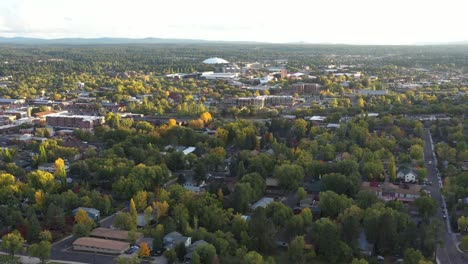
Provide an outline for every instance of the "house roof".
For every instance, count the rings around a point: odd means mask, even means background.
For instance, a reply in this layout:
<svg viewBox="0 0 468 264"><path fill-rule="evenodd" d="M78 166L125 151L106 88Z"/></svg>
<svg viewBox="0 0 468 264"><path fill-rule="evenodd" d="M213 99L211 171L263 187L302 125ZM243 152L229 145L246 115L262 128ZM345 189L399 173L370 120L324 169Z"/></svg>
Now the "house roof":
<svg viewBox="0 0 468 264"><path fill-rule="evenodd" d="M215 57L211 58L210 58L203 61L203 63L208 64L225 64L229 63L229 62L221 58Z"/></svg>
<svg viewBox="0 0 468 264"><path fill-rule="evenodd" d="M262 198L256 202L251 206L251 209L254 210L259 207L261 207L266 208L270 203L274 202L274 199L269 197L264 197Z"/></svg>
<svg viewBox="0 0 468 264"><path fill-rule="evenodd" d="M120 230L98 227L100 228L95 228L90 234L90 236L97 237L119 240L128 240L128 236L129 231ZM142 234L137 232L137 238L141 238L143 236Z"/></svg>
<svg viewBox="0 0 468 264"><path fill-rule="evenodd" d="M98 215L100 214L100 211L94 208L83 207L79 207L77 208L72 211L74 214L79 210L81 209L85 211L89 214Z"/></svg>
<svg viewBox="0 0 468 264"><path fill-rule="evenodd" d="M76 239L73 243L74 246L82 246L114 250L121 251L125 250L129 248L130 244L126 242L111 240L97 238L87 237L83 237Z"/></svg>

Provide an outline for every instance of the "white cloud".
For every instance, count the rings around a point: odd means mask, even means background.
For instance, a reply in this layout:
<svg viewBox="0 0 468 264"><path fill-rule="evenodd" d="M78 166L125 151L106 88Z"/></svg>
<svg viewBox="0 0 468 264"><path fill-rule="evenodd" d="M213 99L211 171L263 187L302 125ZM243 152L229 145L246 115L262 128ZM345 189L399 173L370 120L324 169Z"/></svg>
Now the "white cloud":
<svg viewBox="0 0 468 264"><path fill-rule="evenodd" d="M465 28L464 13L468 6L463 0L343 0L327 1L297 0L283 1L276 0L264 1L244 0L230 1L208 0L188 1L176 0L171 1L159 0L40 0L1 0L0 5L0 36L24 36L50 38L63 37L131 37L196 38L216 40L243 40L285 42L305 41L312 42L389 44L403 44L430 41L445 41L468 40L468 32Z"/></svg>

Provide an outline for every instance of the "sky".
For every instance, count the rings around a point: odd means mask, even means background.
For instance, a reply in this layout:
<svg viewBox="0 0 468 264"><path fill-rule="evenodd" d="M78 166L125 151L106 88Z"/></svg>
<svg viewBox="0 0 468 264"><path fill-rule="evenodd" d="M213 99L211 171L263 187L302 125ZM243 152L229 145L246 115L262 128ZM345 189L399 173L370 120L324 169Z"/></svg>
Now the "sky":
<svg viewBox="0 0 468 264"><path fill-rule="evenodd" d="M213 0L18 0L0 0L0 37L73 38L121 37L130 38L177 38L234 41L252 41L282 43L296 42L360 44L393 44L397 45L429 43L442 43L468 40L468 21L466 20L467 0L281 0L237 0L233 1Z"/></svg>

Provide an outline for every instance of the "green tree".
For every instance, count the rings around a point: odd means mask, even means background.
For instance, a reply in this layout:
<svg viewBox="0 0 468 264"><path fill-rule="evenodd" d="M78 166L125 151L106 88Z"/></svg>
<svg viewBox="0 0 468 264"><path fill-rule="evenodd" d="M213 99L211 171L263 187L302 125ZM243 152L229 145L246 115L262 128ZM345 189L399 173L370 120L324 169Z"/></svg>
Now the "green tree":
<svg viewBox="0 0 468 264"><path fill-rule="evenodd" d="M468 251L468 235L466 235L462 237L460 245L460 248L465 251Z"/></svg>
<svg viewBox="0 0 468 264"><path fill-rule="evenodd" d="M23 243L24 245L26 242L19 232L15 230L15 231L5 235L2 237L2 241L0 245L2 249L8 252L9 252L9 254L13 256L20 251L24 249Z"/></svg>
<svg viewBox="0 0 468 264"><path fill-rule="evenodd" d="M242 259L242 263L247 264L262 264L264 263L263 256L260 254L254 251L249 251L248 253L244 255Z"/></svg>
<svg viewBox="0 0 468 264"><path fill-rule="evenodd" d="M137 227L136 226L135 223L130 213L126 212L122 212L118 214L117 214L115 218L114 217L113 225L117 228L124 230L130 230Z"/></svg>
<svg viewBox="0 0 468 264"><path fill-rule="evenodd" d="M313 232L315 235L315 240L318 245L319 249L318 253L322 256L328 261L333 263L337 262L340 253L340 249L336 243L340 241L339 236L339 230L337 226L331 221L327 218L321 218L313 224Z"/></svg>
<svg viewBox="0 0 468 264"><path fill-rule="evenodd" d="M204 264L210 264L212 263L214 258L216 255L216 248L211 244L205 244L196 248L195 252L200 256L201 263Z"/></svg>
<svg viewBox="0 0 468 264"><path fill-rule="evenodd" d="M175 247L175 251L178 259L180 260L178 261L183 261L184 257L187 253L187 251L186 247L184 243L178 243Z"/></svg>
<svg viewBox="0 0 468 264"><path fill-rule="evenodd" d="M263 252L270 252L273 248L273 242L275 239L275 227L271 219L267 218L266 210L262 208L257 208L252 216L251 220L249 222L249 234L253 244L258 251Z"/></svg>
<svg viewBox="0 0 468 264"><path fill-rule="evenodd" d="M351 207L352 203L353 203L352 199L349 198L344 195L339 195L334 192L330 191L325 191L327 192L320 192L320 202L321 212L322 216L328 217L332 217L332 218L336 217L347 208Z"/></svg>
<svg viewBox="0 0 468 264"><path fill-rule="evenodd" d="M404 255L404 264L419 264L420 262L420 261L424 260L424 258L421 252L412 248L409 248L405 250Z"/></svg>
<svg viewBox="0 0 468 264"><path fill-rule="evenodd" d="M298 199L298 200L302 200L306 198L307 194L307 193L303 187L299 187L297 190L296 195Z"/></svg>
<svg viewBox="0 0 468 264"><path fill-rule="evenodd" d="M288 250L288 256L292 264L293 263L304 263L304 253L305 241L303 236L297 236L290 242Z"/></svg>
<svg viewBox="0 0 468 264"><path fill-rule="evenodd" d="M37 244L34 244L30 246L29 252L31 257L36 257L40 259L41 263L45 264L50 257L51 255L51 243L48 241L42 241Z"/></svg>
<svg viewBox="0 0 468 264"><path fill-rule="evenodd" d="M351 263L352 264L368 264L368 261L364 259L360 259L354 258Z"/></svg>
<svg viewBox="0 0 468 264"><path fill-rule="evenodd" d="M130 215L132 218L132 220L135 226L137 225L137 211L135 203L132 197L130 200L130 207L129 211Z"/></svg>
<svg viewBox="0 0 468 264"><path fill-rule="evenodd" d="M437 211L437 203L432 197L428 196L421 196L415 200L415 204L421 216L425 219L429 219L429 217L434 216Z"/></svg>
<svg viewBox="0 0 468 264"><path fill-rule="evenodd" d="M297 189L302 182L303 182L304 176L304 171L302 167L297 165L284 164L280 166L275 168L274 175L278 180L280 185L284 188L291 190Z"/></svg>

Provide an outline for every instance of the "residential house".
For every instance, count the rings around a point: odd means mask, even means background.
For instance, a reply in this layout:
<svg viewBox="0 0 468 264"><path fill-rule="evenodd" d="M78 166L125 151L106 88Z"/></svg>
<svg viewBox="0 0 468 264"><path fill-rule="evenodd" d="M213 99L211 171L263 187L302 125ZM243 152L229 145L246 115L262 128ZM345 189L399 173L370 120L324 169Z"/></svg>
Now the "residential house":
<svg viewBox="0 0 468 264"><path fill-rule="evenodd" d="M373 184L370 182L362 182L361 189L369 191L375 193L377 197L385 201L395 201L393 200L400 201L410 203L414 201L421 196L420 191L421 193L421 186L417 185L405 185L401 186L392 184L387 182L382 184Z"/></svg>
<svg viewBox="0 0 468 264"><path fill-rule="evenodd" d="M185 259L186 263L190 263L193 254L197 248L203 245L209 244L206 241L202 240L197 240L192 244L188 246L186 250L187 250L187 254L184 257L184 261Z"/></svg>
<svg viewBox="0 0 468 264"><path fill-rule="evenodd" d="M85 211L86 212L87 212L89 218L94 219L92 220L98 221L100 218L100 211L94 208L82 207L78 207L72 211L72 215L75 216L76 214L80 209Z"/></svg>
<svg viewBox="0 0 468 264"><path fill-rule="evenodd" d="M262 207L265 208L274 201L274 199L269 197L263 197L252 205L250 206L251 210L254 210L258 208L258 207Z"/></svg>
<svg viewBox="0 0 468 264"><path fill-rule="evenodd" d="M405 182L406 183L412 182L412 183L416 182L417 178L417 177L416 173L409 169L400 169L400 170L397 174L397 178Z"/></svg>
<svg viewBox="0 0 468 264"><path fill-rule="evenodd" d="M191 245L191 237L186 237L179 233L175 231L172 232L164 236L163 240L163 244L165 248L169 250L169 249L174 248L177 244L182 243L184 243L185 246L188 247Z"/></svg>

